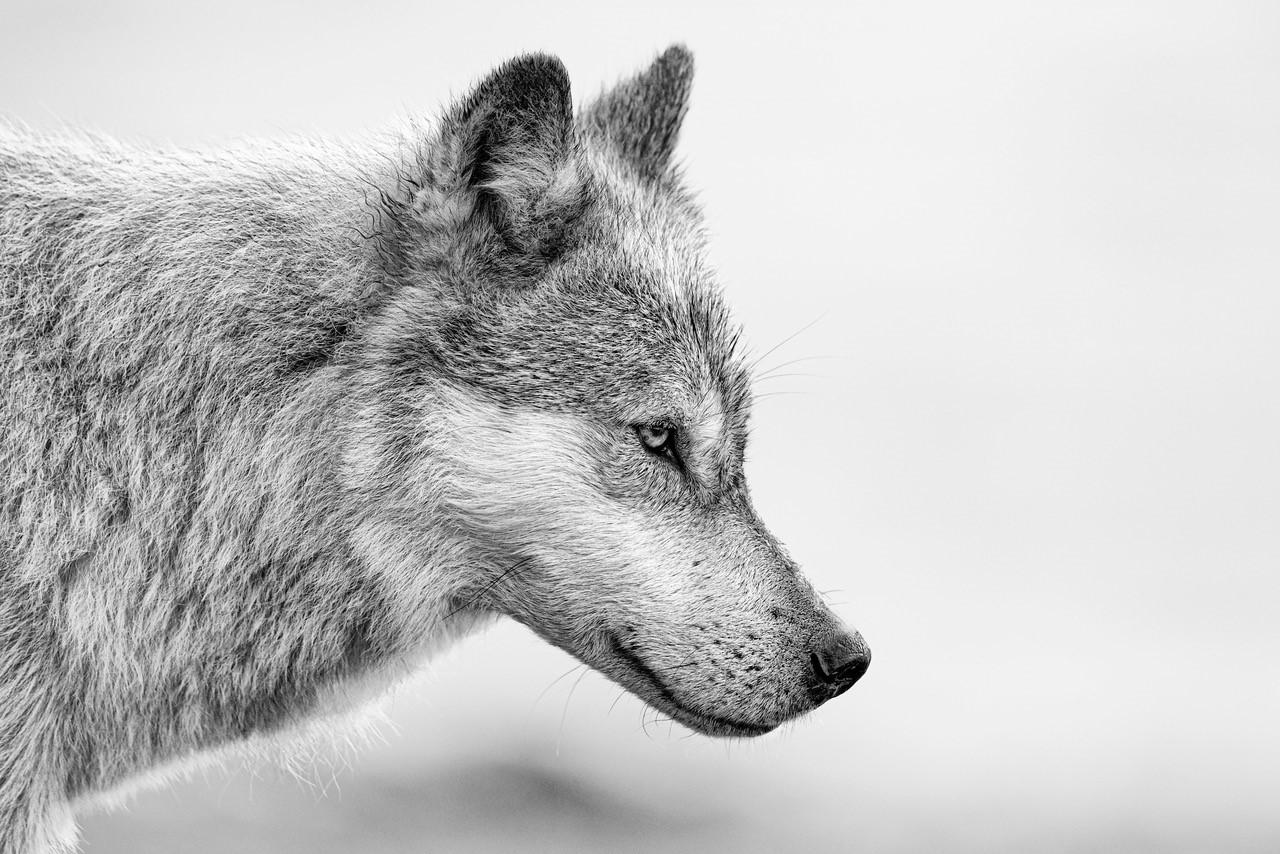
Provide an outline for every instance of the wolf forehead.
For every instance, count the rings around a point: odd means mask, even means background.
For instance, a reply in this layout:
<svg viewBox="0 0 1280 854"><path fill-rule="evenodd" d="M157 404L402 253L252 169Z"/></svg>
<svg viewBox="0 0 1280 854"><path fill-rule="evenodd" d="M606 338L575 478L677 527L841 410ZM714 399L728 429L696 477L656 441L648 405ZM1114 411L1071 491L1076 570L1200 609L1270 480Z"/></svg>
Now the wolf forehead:
<svg viewBox="0 0 1280 854"><path fill-rule="evenodd" d="M430 370L476 389L501 403L617 415L640 407L676 415L709 393L719 396L725 410L746 410L749 392L746 367L738 347L738 333L715 290L699 282L672 283L660 273L623 255L585 250L565 257L534 287L488 293L458 305L432 329L405 338L401 355L413 370Z"/></svg>
<svg viewBox="0 0 1280 854"><path fill-rule="evenodd" d="M445 126L440 138L447 156L433 162L421 200L462 192L462 212L441 236L453 249L423 265L415 247L408 247L406 278L426 285L420 292L434 303L432 324L400 326L391 354L397 374L443 376L505 404L600 414L608 418L669 416L674 420L708 408L744 418L749 400L748 372L738 348L738 328L730 319L705 260L701 214L671 161L676 133L684 115L692 66L687 52L677 46L664 53L647 72L608 91L573 116L562 66L546 57L527 58L501 68ZM401 235L411 241L423 231L411 226ZM449 219L426 216L429 230ZM402 214L418 219L413 205Z"/></svg>

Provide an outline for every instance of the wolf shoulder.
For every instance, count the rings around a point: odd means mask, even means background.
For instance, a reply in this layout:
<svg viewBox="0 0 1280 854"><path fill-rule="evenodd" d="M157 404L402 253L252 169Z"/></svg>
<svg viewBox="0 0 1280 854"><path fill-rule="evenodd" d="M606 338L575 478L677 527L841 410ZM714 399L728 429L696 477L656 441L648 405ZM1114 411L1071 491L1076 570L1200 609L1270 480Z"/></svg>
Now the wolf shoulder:
<svg viewBox="0 0 1280 854"><path fill-rule="evenodd" d="M383 157L324 142L247 143L214 152L140 147L89 134L42 134L0 124L0 321L13 339L66 346L73 367L78 354L111 361L162 339L172 354L216 362L243 373L288 380L323 363L373 303L384 282L369 203L388 169Z"/></svg>

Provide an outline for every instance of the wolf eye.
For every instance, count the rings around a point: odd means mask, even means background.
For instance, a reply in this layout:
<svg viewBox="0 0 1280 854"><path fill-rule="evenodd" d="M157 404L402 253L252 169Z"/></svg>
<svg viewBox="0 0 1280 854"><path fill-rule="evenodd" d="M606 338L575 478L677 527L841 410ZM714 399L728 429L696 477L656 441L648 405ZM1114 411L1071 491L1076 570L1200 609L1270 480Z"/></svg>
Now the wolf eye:
<svg viewBox="0 0 1280 854"><path fill-rule="evenodd" d="M646 450L655 455L666 457L679 465L680 461L676 448L676 431L674 427L663 425L640 425L635 428L638 435Z"/></svg>
<svg viewBox="0 0 1280 854"><path fill-rule="evenodd" d="M671 428L659 425L643 425L636 428L643 443L648 450L660 453L665 451L671 443L674 432Z"/></svg>

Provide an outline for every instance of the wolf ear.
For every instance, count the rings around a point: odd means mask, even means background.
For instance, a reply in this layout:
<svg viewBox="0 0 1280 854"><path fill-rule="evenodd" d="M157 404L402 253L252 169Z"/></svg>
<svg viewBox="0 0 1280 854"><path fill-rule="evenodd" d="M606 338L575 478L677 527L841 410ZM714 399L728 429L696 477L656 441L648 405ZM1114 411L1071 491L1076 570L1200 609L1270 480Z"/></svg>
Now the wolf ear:
<svg viewBox="0 0 1280 854"><path fill-rule="evenodd" d="M451 158L452 185L474 192L476 213L488 219L510 249L547 258L558 253L566 224L571 219L581 190L575 174L569 174L573 113L568 74L560 59L540 53L514 58L492 72L446 116L442 134Z"/></svg>
<svg viewBox="0 0 1280 854"><path fill-rule="evenodd" d="M645 179L657 180L667 171L687 108L693 73L693 56L687 48L677 44L668 48L646 70L603 93L583 114L581 124L587 134L610 145Z"/></svg>

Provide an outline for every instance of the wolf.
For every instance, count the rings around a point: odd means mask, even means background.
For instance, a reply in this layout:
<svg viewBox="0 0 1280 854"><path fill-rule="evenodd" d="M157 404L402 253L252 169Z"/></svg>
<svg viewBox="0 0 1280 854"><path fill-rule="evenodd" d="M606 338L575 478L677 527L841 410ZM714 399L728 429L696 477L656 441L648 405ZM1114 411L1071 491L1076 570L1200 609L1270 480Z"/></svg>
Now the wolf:
<svg viewBox="0 0 1280 854"><path fill-rule="evenodd" d="M504 63L431 121L360 141L247 144L217 152L156 149L88 135L39 135L9 125L0 131L0 851L66 851L75 847L74 808L121 784L179 760L287 732L356 701L354 686L390 684L449 642L505 614L695 732L728 737L758 736L846 691L869 667L867 643L828 609L753 510L744 473L752 369L705 256L702 216L673 156L692 81L692 55L680 45L575 111L566 67L552 55L528 54Z"/></svg>

